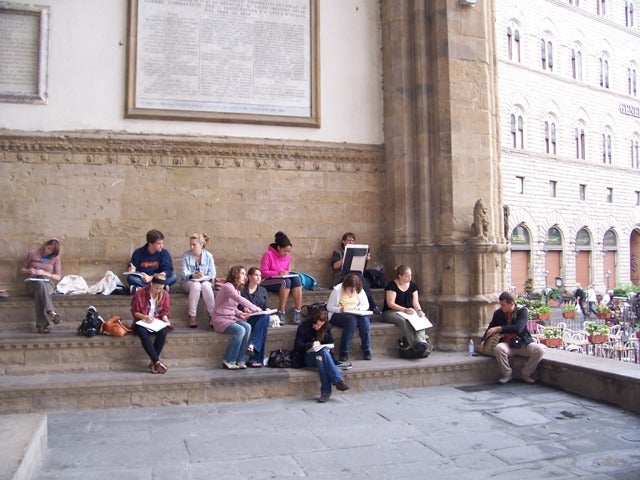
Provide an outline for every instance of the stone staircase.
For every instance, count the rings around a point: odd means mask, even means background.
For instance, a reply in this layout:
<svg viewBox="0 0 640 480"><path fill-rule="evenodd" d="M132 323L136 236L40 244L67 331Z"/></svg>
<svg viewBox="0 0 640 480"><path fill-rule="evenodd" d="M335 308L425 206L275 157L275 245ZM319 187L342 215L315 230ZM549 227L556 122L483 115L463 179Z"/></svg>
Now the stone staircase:
<svg viewBox="0 0 640 480"><path fill-rule="evenodd" d="M209 328L207 315L203 308L198 313L199 329L187 328L187 297L180 293L172 293L172 314L174 327L163 352L163 359L170 369L165 375L151 375L146 372L148 360L137 338L133 335L117 338L100 335L89 339L75 332L89 305L94 305L105 319L116 314L128 321L131 297L94 295L56 296L53 303L65 320L46 335L33 334L34 316L32 298L16 296L0 302L0 413L31 412L136 406L150 406L292 396L317 397L319 386L317 375L312 369L249 369L242 371L229 371L221 369L221 359L228 342L228 336L215 333ZM492 360L488 358L468 357L461 353L434 352L428 359L412 361L398 359L396 351L397 331L395 326L382 323L375 316L372 325L373 361L362 361L358 335L354 337L351 353L353 368L345 373L345 378L354 391L458 383L482 383L495 381L496 371L487 367ZM267 339L266 351L293 347L296 325L270 329ZM304 301L310 303L327 300L329 290L305 292ZM383 291L376 291L376 301L382 303ZM338 342L342 330L334 327L334 335Z"/></svg>

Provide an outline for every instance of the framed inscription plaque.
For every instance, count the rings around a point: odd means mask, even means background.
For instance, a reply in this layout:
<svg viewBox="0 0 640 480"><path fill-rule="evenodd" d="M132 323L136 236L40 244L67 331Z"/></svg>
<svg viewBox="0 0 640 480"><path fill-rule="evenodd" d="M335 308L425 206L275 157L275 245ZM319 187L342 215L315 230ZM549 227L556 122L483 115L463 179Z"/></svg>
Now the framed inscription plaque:
<svg viewBox="0 0 640 480"><path fill-rule="evenodd" d="M48 102L47 83L48 44L49 28L49 6L18 4L7 2L0 2L0 102L15 103L45 104Z"/></svg>
<svg viewBox="0 0 640 480"><path fill-rule="evenodd" d="M130 118L147 118L271 124L319 127L317 36L317 0L129 0L129 25L127 71L126 116Z"/></svg>

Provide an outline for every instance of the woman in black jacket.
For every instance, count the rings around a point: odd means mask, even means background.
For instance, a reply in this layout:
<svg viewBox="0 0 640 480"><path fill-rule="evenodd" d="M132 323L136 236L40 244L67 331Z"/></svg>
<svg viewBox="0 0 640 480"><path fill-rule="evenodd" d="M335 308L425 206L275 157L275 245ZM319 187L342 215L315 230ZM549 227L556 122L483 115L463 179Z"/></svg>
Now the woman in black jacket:
<svg viewBox="0 0 640 480"><path fill-rule="evenodd" d="M294 347L294 352L303 357L305 366L313 366L317 368L321 384L319 402L324 403L328 401L331 395L333 385L340 391L347 391L349 387L345 384L332 356L333 338L331 334L326 310L316 309L312 313L310 319L304 321L297 328Z"/></svg>

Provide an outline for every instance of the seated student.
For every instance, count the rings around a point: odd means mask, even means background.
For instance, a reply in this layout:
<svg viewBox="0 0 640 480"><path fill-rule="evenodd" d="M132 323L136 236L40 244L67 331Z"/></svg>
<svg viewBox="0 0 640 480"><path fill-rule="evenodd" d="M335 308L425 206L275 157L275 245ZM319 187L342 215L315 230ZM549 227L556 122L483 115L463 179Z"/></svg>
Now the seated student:
<svg viewBox="0 0 640 480"><path fill-rule="evenodd" d="M529 357L522 370L520 378L526 383L531 384L536 383L532 376L544 354L545 346L535 343L527 327L529 313L527 307L517 307L513 295L509 292L504 292L499 295L500 308L494 312L492 319L483 336L481 344L493 334L515 334L521 339L522 347L513 349L506 340L498 343L493 352L499 367L501 375L498 383L505 384L512 380L512 369L509 363L509 358L515 355Z"/></svg>
<svg viewBox="0 0 640 480"><path fill-rule="evenodd" d="M20 273L25 276L25 289L28 295L33 296L35 300L36 324L37 332L43 334L50 333L50 327L49 320L55 324L60 323L61 317L54 309L52 298L55 287L53 283L61 280L61 273L60 243L57 238L52 238L43 243L38 249L28 252L20 269Z"/></svg>
<svg viewBox="0 0 640 480"><path fill-rule="evenodd" d="M343 267L345 249L348 244L356 244L356 236L351 232L347 232L342 235L341 245L339 250L334 250L332 254L331 265L333 271L332 284L335 285L339 284L343 279L346 274L351 272L345 272L342 267ZM373 313L377 314L381 313L372 296L370 283L364 275L361 272L359 276L369 304L369 309L373 311ZM367 260L371 259L369 252L367 255Z"/></svg>
<svg viewBox="0 0 640 480"><path fill-rule="evenodd" d="M213 285L216 275L216 269L213 256L205 247L209 239L207 234L194 233L190 237L190 250L183 254L181 263L182 269L182 287L184 292L188 293L188 326L196 329L198 325L196 319L197 307L201 295L211 318L215 304L215 299L213 289Z"/></svg>
<svg viewBox="0 0 640 480"><path fill-rule="evenodd" d="M177 281L177 276L173 270L172 258L168 251L164 248L164 235L159 231L154 229L147 232L146 237L146 244L140 247L133 252L128 270L129 273L137 273L127 275L127 281L130 286L130 293L133 294L137 288L143 287L151 282L154 274L162 272L166 274L166 281L165 288L167 289Z"/></svg>
<svg viewBox="0 0 640 480"><path fill-rule="evenodd" d="M416 283L412 281L412 270L407 266L401 265L396 268L394 279L389 282L385 288L385 300L383 310L383 322L395 324L400 329L401 333L406 339L411 348L418 342L426 343L426 334L424 329L416 331L408 320L397 312L402 312L409 315L417 314L420 318L425 316L420 304L418 288Z"/></svg>
<svg viewBox="0 0 640 480"><path fill-rule="evenodd" d="M167 370L167 366L159 359L166 341L167 334L171 327L169 316L170 312L170 294L164 289L166 282L166 275L161 272L154 275L148 285L137 290L132 297L131 310L134 321L133 329L140 339L141 343L151 362L148 367L151 374L164 374ZM159 320L167 324L167 327L155 331L137 323L141 320L146 323L150 323L155 320Z"/></svg>
<svg viewBox="0 0 640 480"><path fill-rule="evenodd" d="M319 309L314 309L310 318L302 322L297 328L294 346L294 356L304 357L304 366L313 366L317 368L321 384L320 391L319 403L325 403L330 399L333 384L340 392L350 389L344 381L329 349L325 347L313 352L312 347L317 349L320 345L333 343L326 311Z"/></svg>
<svg viewBox="0 0 640 480"><path fill-rule="evenodd" d="M261 284L268 292L278 293L279 297L279 304L277 314L280 320L280 325L285 325L285 312L286 302L290 293L294 300L294 310L292 316L292 323L299 324L301 319L302 297L302 284L299 276L286 277L290 272L291 253L292 245L287 235L280 231L275 234L275 242L270 244L266 252L262 256L260 268L264 278Z"/></svg>
<svg viewBox="0 0 640 480"><path fill-rule="evenodd" d="M250 313L259 312L263 310L240 295L240 291L244 286L247 280L247 276L245 268L238 265L230 268L226 277L226 281L221 287L218 293L211 322L211 326L216 332L231 335L228 346L224 354L222 363L224 368L234 370L248 368L245 362L247 349L251 332L251 326L247 321ZM239 310L238 305L245 307L245 311Z"/></svg>
<svg viewBox="0 0 640 480"><path fill-rule="evenodd" d="M349 273L344 277L343 282L333 287L327 303L328 314L331 325L343 328L341 339L339 361L344 362L348 361L348 355L353 335L357 327L359 331L364 360L372 360L371 349L370 318L368 316L350 312L369 310L369 303L362 287L360 276L354 273Z"/></svg>
<svg viewBox="0 0 640 480"><path fill-rule="evenodd" d="M252 315L247 320L252 329L247 351L251 356L247 365L253 368L259 368L263 367L266 340L270 319L268 314L262 314L260 315ZM263 310L268 310L268 302L266 289L260 285L262 276L260 270L255 267L251 267L248 271L248 279L247 283L241 292L242 296Z"/></svg>

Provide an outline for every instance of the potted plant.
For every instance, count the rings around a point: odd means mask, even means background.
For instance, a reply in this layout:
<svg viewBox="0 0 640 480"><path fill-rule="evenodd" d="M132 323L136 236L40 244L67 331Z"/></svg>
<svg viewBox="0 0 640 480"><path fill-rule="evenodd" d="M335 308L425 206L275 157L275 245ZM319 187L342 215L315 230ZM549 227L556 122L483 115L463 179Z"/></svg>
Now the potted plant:
<svg viewBox="0 0 640 480"><path fill-rule="evenodd" d="M544 305L537 308L538 319L544 321L549 320L551 316L552 311L550 307L545 305Z"/></svg>
<svg viewBox="0 0 640 480"><path fill-rule="evenodd" d="M598 318L607 320L611 318L613 312L611 310L607 305L599 304L595 305L596 317Z"/></svg>
<svg viewBox="0 0 640 480"><path fill-rule="evenodd" d="M563 333L562 329L558 328L544 328L543 331L544 338L540 340L545 346L552 348L557 348L563 345Z"/></svg>
<svg viewBox="0 0 640 480"><path fill-rule="evenodd" d="M591 343L603 343L609 341L609 335L610 329L608 325L604 324L598 324L594 322L588 322L586 325L585 330L588 334L588 341Z"/></svg>
<svg viewBox="0 0 640 480"><path fill-rule="evenodd" d="M562 307L562 317L570 319L575 317L577 313L577 306L574 304L567 304Z"/></svg>

